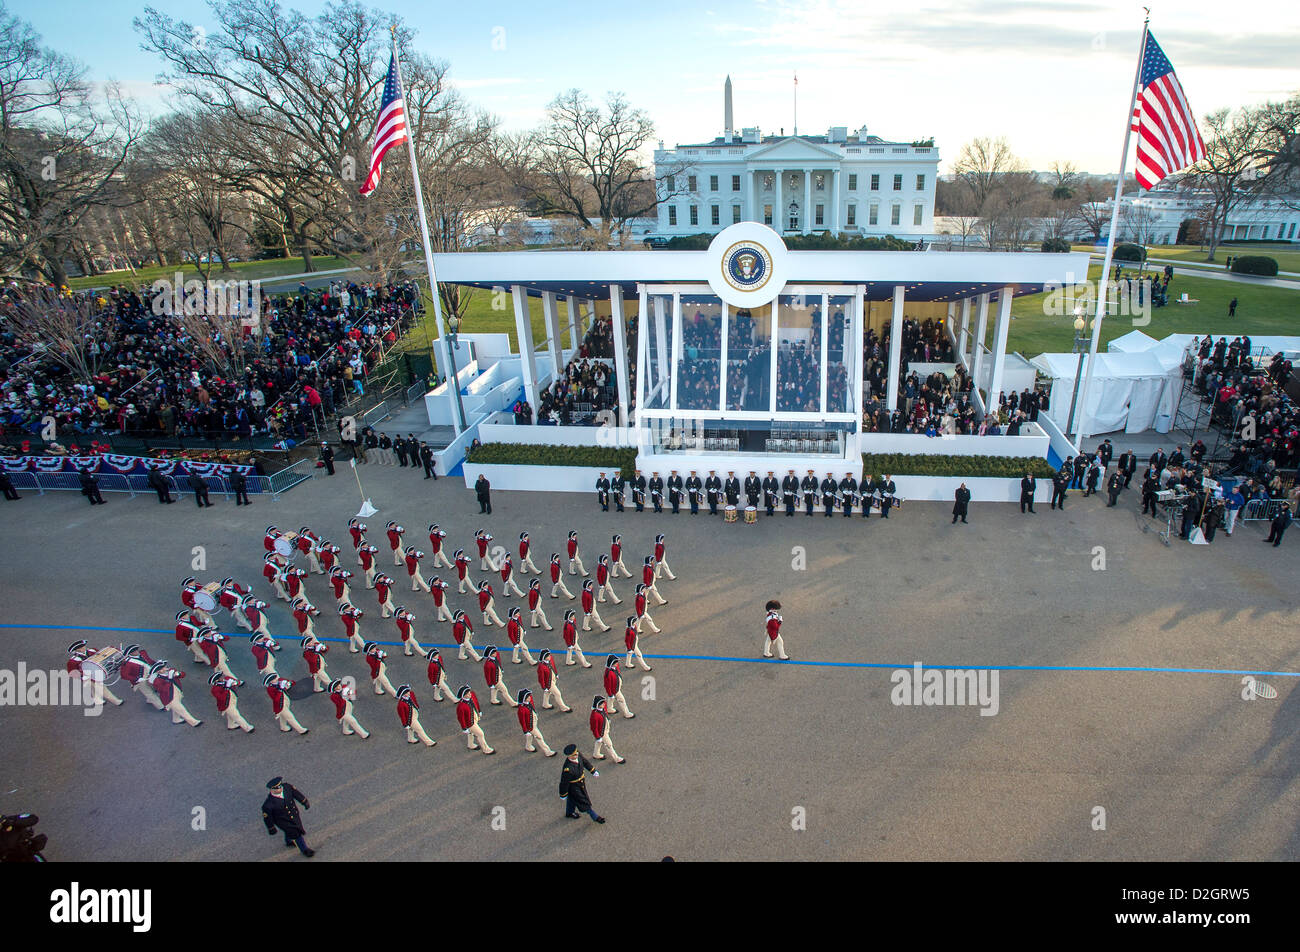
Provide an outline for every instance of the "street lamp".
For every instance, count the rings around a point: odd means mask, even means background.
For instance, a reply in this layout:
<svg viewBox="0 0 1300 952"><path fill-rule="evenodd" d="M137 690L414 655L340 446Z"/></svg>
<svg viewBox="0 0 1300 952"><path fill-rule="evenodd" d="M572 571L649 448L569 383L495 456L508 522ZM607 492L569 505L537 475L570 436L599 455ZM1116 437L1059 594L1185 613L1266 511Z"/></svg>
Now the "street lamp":
<svg viewBox="0 0 1300 952"><path fill-rule="evenodd" d="M457 343L460 320L457 315L451 314L448 320L447 350L450 367L448 382L454 392L459 424L457 433L463 432L466 427L466 420L460 394L455 354Z"/></svg>
<svg viewBox="0 0 1300 952"><path fill-rule="evenodd" d="M1084 358L1090 349L1091 340L1089 332L1095 321L1084 322L1082 307L1076 307L1075 311L1073 352L1078 354L1078 362L1076 372L1076 376L1066 430L1067 437L1073 431L1073 427L1079 391L1082 379L1083 366Z"/></svg>

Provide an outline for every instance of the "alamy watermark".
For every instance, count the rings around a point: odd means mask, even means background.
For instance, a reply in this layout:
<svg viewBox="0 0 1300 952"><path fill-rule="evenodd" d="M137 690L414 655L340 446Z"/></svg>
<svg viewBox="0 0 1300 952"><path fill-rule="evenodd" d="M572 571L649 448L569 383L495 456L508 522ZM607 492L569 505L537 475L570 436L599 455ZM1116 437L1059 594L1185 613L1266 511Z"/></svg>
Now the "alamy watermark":
<svg viewBox="0 0 1300 952"><path fill-rule="evenodd" d="M84 716L92 717L101 715L104 704L104 682L101 675L61 670L28 669L24 662L19 662L16 669L0 669L0 708L23 706L39 707L60 706L82 707Z"/></svg>
<svg viewBox="0 0 1300 952"><path fill-rule="evenodd" d="M1152 301L1151 284L1155 282L1155 275L1148 275L1150 282L1141 277L1124 277L1099 281L1086 280L1076 281L1072 272L1067 272L1065 283L1047 282L1043 286L1046 293L1043 303L1043 314L1052 317L1081 317L1091 321L1095 314L1099 294L1105 294L1107 300L1106 313L1108 317L1131 317L1133 327L1147 326L1151 323Z"/></svg>
<svg viewBox="0 0 1300 952"><path fill-rule="evenodd" d="M995 716L1000 709L998 669L982 668L925 668L922 663L916 661L911 668L900 668L891 672L890 681L894 685L889 699L896 706L979 706L981 716Z"/></svg>
<svg viewBox="0 0 1300 952"><path fill-rule="evenodd" d="M151 285L151 308L154 315L179 316L183 315L233 318L239 320L242 325L255 328L259 326L262 309L262 294L259 280L184 280L183 272L176 272L174 279L160 278Z"/></svg>

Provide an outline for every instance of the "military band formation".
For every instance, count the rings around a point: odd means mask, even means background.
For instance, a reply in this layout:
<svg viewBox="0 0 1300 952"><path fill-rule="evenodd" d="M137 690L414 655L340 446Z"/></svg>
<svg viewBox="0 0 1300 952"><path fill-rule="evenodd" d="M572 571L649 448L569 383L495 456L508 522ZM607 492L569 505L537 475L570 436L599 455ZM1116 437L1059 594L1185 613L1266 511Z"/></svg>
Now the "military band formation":
<svg viewBox="0 0 1300 952"><path fill-rule="evenodd" d="M873 508L879 508L881 518L889 518L890 510L902 506L892 475L866 476L861 482L849 471L837 480L833 473L826 473L819 479L811 468L801 480L792 468L778 483L774 470L761 479L752 469L743 482L730 470L725 481L712 469L704 479L693 469L685 479L674 468L666 481L656 471L647 479L639 469L628 480L620 469L611 479L606 471L600 471L596 481L597 500L603 512L609 512L611 503L619 513L625 512L629 493L636 512L645 512L647 498L655 513L663 513L665 498L673 514L680 514L683 503L688 503L691 515L698 515L702 504L707 504L710 515L722 513L726 522L738 522L743 511L745 523L755 523L760 504L770 518L783 505L786 517L793 517L801 503L806 516L811 517L817 508L828 518L838 513L851 518L859 509L862 518L868 518ZM741 508L742 494L746 504Z"/></svg>

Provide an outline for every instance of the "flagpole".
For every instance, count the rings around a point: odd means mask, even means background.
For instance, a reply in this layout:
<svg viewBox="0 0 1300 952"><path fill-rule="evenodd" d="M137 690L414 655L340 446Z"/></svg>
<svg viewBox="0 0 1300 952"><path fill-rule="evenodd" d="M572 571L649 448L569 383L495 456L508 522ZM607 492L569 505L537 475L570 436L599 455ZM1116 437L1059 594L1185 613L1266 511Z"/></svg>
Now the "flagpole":
<svg viewBox="0 0 1300 952"><path fill-rule="evenodd" d="M435 270L414 142L413 115L406 109L405 86L402 76L396 41L396 26L392 26L392 42L393 56L407 129L406 140L415 193L426 267L439 342L443 345L444 357L448 344ZM457 436L466 428L457 406L452 414ZM458 381L451 379L450 384L458 387ZM440 369L446 370L439 361Z"/></svg>
<svg viewBox="0 0 1300 952"><path fill-rule="evenodd" d="M1149 30L1149 14L1144 24L1126 122L1123 149L1107 241L1098 288L1096 313L1093 324L1087 367L1078 400L1079 423L1076 433L1077 450L1082 451L1082 442L1089 434L1086 428L1088 419L1086 404L1094 373L1101 328L1108 300L1107 287L1112 261L1128 156L1130 147L1134 110L1140 85L1142 67Z"/></svg>

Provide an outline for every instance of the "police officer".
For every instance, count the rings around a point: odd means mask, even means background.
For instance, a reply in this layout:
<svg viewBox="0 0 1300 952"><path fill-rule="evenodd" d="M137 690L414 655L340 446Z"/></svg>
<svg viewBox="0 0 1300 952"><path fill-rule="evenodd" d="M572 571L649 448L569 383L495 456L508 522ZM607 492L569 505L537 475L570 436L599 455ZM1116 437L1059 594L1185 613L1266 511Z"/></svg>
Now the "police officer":
<svg viewBox="0 0 1300 952"><path fill-rule="evenodd" d="M91 505L104 504L105 502L100 492L97 479L90 473L88 468L83 466L78 471L78 477L81 487L81 493L87 497Z"/></svg>
<svg viewBox="0 0 1300 952"><path fill-rule="evenodd" d="M230 477L230 485L235 495L236 505L251 505L248 495L247 488L247 476L239 469L233 471Z"/></svg>
<svg viewBox="0 0 1300 952"><path fill-rule="evenodd" d="M324 464L329 476L335 475L334 458L334 452L327 442L321 442L320 459Z"/></svg>
<svg viewBox="0 0 1300 952"><path fill-rule="evenodd" d="M1020 506L1022 515L1027 511L1034 514L1033 506L1036 489L1036 479L1030 471L1021 479Z"/></svg>
<svg viewBox="0 0 1300 952"><path fill-rule="evenodd" d="M565 800L566 810L565 814L566 818L578 819L582 813L586 813L597 823L604 824L606 819L595 812L586 789L584 773L589 772L594 777L600 776L590 762L578 752L576 745L570 744L564 748L565 759L559 785L559 795Z"/></svg>
<svg viewBox="0 0 1300 952"><path fill-rule="evenodd" d="M165 478L157 467L150 466L146 479L147 484L157 493L160 504L169 504L175 502L170 495L169 488Z"/></svg>

